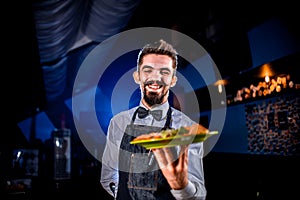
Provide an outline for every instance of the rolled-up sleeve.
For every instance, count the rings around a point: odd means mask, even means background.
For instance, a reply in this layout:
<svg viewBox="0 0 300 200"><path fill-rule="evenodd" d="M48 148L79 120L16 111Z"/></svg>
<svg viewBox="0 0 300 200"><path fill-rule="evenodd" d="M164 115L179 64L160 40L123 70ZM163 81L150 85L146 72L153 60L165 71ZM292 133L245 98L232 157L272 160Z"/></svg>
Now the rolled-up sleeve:
<svg viewBox="0 0 300 200"><path fill-rule="evenodd" d="M181 190L171 190L171 192L176 199L179 200L205 200L207 192L205 186L204 178L203 161L203 143L196 143L194 144L190 144L189 151L189 157L188 174L189 182L187 186Z"/></svg>
<svg viewBox="0 0 300 200"><path fill-rule="evenodd" d="M113 121L112 120L108 128L107 139L105 148L103 153L102 160L101 175L100 182L102 186L107 192L113 196L115 196L114 195L110 188L110 183L114 183L116 187L118 186L118 163L119 145L120 141L118 138L114 138L113 131L115 131L116 127ZM117 192L117 188L116 188L115 193Z"/></svg>

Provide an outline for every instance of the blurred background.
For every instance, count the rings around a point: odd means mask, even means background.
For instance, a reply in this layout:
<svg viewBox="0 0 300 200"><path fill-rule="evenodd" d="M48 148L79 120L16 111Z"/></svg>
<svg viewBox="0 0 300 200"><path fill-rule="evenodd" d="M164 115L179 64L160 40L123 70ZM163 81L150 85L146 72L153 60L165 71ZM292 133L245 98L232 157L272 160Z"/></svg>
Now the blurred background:
<svg viewBox="0 0 300 200"><path fill-rule="evenodd" d="M211 109L226 109L226 118L218 141L211 151L204 159L204 168L208 193L207 199L219 199L223 197L234 199L294 199L298 196L297 191L299 177L300 129L300 88L299 63L300 37L298 26L300 17L296 5L287 1L276 4L265 4L245 1L233 4L228 3L185 1L99 0L33 1L4 4L1 9L9 11L3 17L2 29L4 49L5 73L3 77L4 120L0 148L0 171L1 195L6 199L37 199L48 196L55 198L76 194L91 195L104 199L112 199L101 187L99 182L101 166L99 150L105 145L105 138L95 131L88 128L79 131L86 132L88 139L94 141L95 149L86 149L79 135L74 120L89 122L90 112L84 108L91 100L83 101L83 109L75 118L72 108L73 86L79 69L85 58L103 41L123 31L144 27L160 27L175 30L185 34L200 44L214 61L223 78L210 83L204 83L200 76L195 74L190 63L181 58L178 71L190 80L193 90L183 90L180 97L187 100L195 94L199 101L200 112L187 111L187 115L200 117L200 122L208 127L211 121ZM123 56L106 69L97 87L96 94L97 103L96 107L97 119L104 133L113 114L111 107L112 92L118 79L135 65L138 51L133 51ZM209 90L226 95L212 108ZM132 94L130 102L132 107L137 104L138 91ZM178 105L174 96L174 106L183 107L186 105ZM190 55L197 60L197 55Z"/></svg>

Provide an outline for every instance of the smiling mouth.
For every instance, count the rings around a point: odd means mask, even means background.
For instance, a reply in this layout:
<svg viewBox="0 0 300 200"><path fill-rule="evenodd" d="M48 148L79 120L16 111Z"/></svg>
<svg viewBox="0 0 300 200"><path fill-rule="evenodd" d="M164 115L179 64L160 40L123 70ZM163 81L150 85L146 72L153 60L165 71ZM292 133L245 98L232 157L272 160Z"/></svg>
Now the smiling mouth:
<svg viewBox="0 0 300 200"><path fill-rule="evenodd" d="M164 85L159 85L156 84L152 85L146 85L147 90L151 92L158 92L163 86Z"/></svg>

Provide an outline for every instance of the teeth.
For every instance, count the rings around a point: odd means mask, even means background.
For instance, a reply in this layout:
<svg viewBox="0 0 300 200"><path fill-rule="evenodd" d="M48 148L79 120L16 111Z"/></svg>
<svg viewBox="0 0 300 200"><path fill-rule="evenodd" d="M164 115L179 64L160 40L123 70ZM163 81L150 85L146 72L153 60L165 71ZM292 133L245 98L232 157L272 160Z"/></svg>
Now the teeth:
<svg viewBox="0 0 300 200"><path fill-rule="evenodd" d="M155 89L159 89L161 87L159 86L149 86L149 88Z"/></svg>

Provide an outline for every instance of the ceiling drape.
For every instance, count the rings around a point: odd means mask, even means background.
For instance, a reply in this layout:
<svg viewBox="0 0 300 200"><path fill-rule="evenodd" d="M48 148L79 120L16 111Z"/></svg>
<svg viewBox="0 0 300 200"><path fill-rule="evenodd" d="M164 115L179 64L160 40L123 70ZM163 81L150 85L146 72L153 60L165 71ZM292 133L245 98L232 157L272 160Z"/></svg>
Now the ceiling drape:
<svg viewBox="0 0 300 200"><path fill-rule="evenodd" d="M35 1L33 4L33 9L40 62L43 72L47 99L50 100L54 99L63 93L66 83L67 76L66 71L69 66L67 56L70 51L87 44L91 42L95 42L100 43L111 36L120 32L127 24L134 10L141 0L51 0L49 1Z"/></svg>

